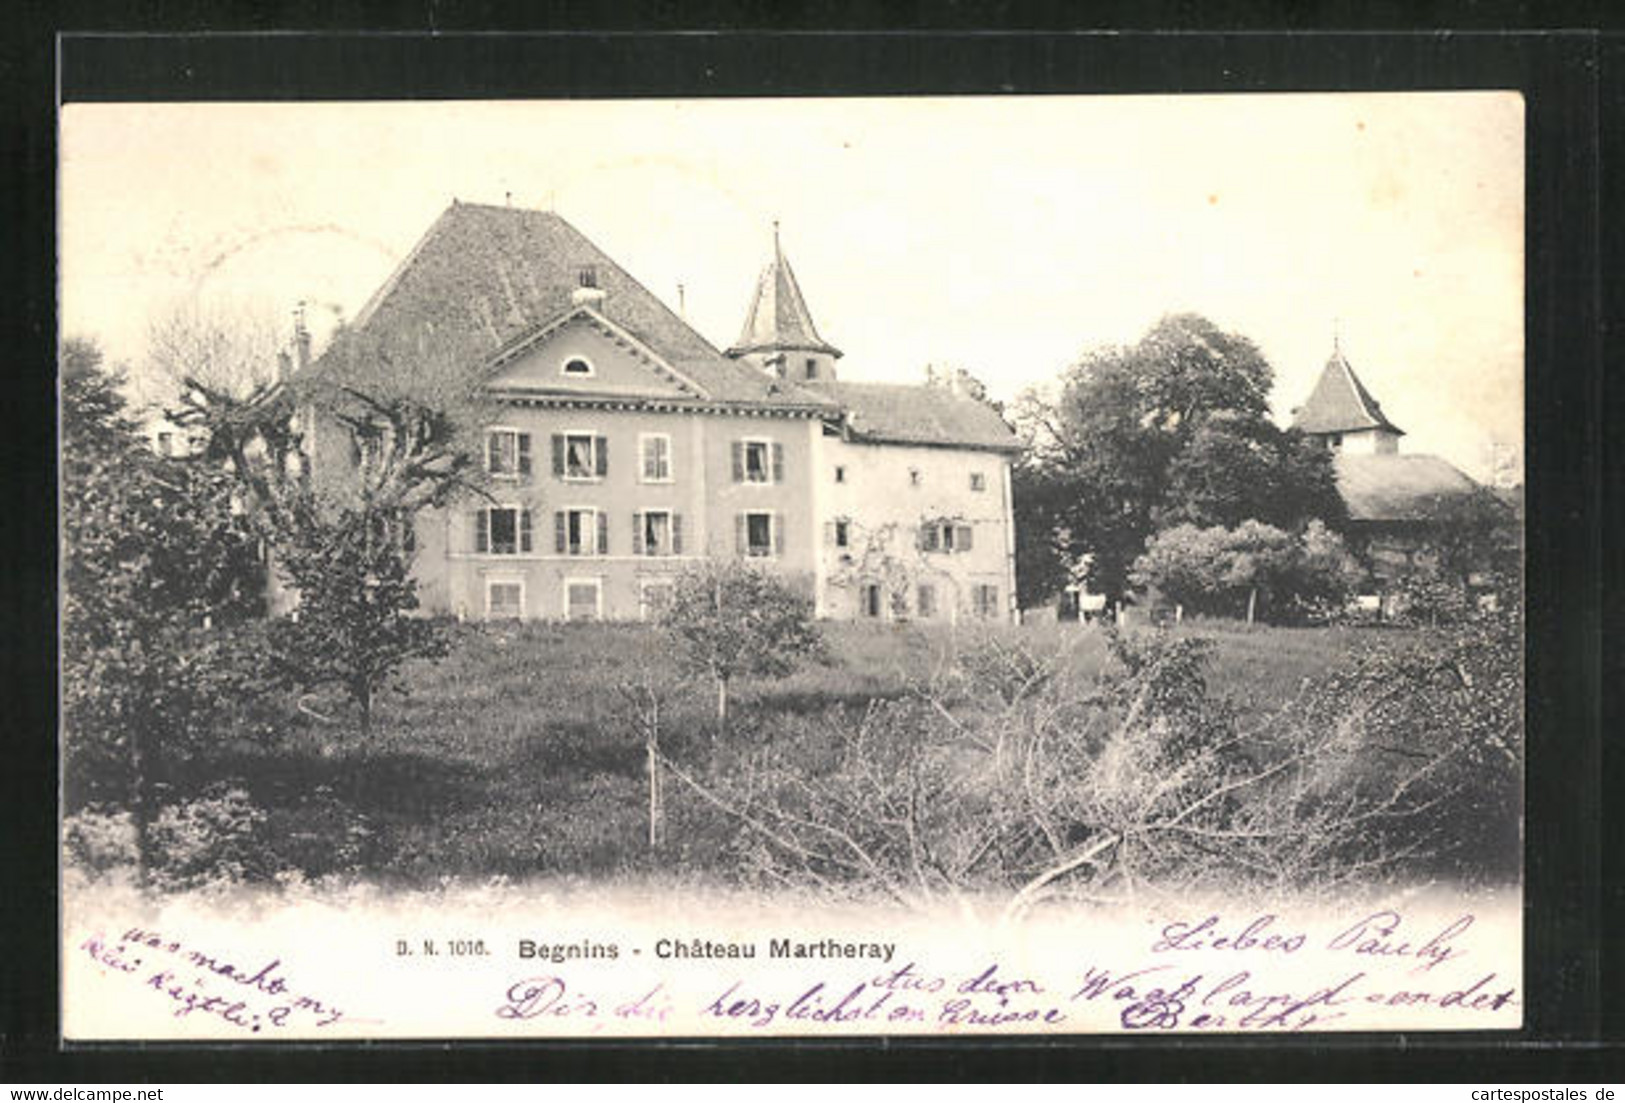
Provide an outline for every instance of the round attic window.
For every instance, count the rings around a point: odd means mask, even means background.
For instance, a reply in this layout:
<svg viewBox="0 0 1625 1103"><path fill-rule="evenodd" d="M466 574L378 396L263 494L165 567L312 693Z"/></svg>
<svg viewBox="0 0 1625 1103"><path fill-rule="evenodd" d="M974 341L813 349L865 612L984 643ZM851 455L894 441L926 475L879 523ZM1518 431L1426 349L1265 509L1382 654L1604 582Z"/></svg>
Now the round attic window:
<svg viewBox="0 0 1625 1103"><path fill-rule="evenodd" d="M593 375L593 368L589 361L579 356L567 359L564 363L562 371L564 375L585 376Z"/></svg>

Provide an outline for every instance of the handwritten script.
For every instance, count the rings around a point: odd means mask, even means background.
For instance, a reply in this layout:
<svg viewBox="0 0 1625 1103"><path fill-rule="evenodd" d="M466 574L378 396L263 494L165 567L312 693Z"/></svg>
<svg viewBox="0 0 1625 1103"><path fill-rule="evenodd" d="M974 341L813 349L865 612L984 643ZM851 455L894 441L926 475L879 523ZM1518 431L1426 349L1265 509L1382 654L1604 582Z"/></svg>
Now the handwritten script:
<svg viewBox="0 0 1625 1103"><path fill-rule="evenodd" d="M237 959L150 929L130 928L114 939L96 932L79 944L79 951L89 956L104 974L129 976L131 984L130 998L160 1003L161 1009L179 1020L194 1016L222 1023L248 1036L309 1027L328 1028L346 1020L345 1010L332 1001L294 987L280 957Z"/></svg>
<svg viewBox="0 0 1625 1103"><path fill-rule="evenodd" d="M938 971L921 959L864 973L799 974L791 978L729 974L696 997L672 990L661 978L644 977L624 996L599 977L556 972L523 977L506 985L492 1011L497 1019L595 1031L614 1021L679 1022L744 1031L1037 1031L1091 1028L1106 1008L1109 1026L1126 1031L1163 1030L1296 1031L1345 1027L1354 1017L1369 1025L1397 1007L1435 1017L1448 1029L1490 1024L1489 1015L1518 1004L1516 984L1505 981L1495 969L1435 971L1469 956L1462 940L1476 920L1469 913L1418 930L1396 911L1378 910L1319 934L1294 928L1269 912L1231 922L1218 914L1164 923L1134 962L1055 963L1054 980L1016 973L995 957L966 972Z"/></svg>

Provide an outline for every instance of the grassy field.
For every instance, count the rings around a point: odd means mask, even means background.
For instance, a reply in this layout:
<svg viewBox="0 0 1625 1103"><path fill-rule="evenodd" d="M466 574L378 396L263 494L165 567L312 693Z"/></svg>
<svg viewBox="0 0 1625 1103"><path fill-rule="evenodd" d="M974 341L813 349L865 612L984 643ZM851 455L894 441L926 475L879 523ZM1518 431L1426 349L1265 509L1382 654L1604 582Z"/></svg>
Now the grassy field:
<svg viewBox="0 0 1625 1103"><path fill-rule="evenodd" d="M669 686L662 744L676 757L703 752L714 732L711 687L682 681L662 634L645 626L598 624L459 626L448 658L408 670L409 695L384 702L367 741L347 726L300 721L277 747L237 746L218 767L242 782L268 814L278 856L309 874L360 873L389 882L422 885L447 877L628 874L643 876L703 866L716 855L695 851L707 845L674 828L667 851L652 859L644 845L646 786L643 741L627 720L616 683L653 677ZM775 682L744 682L737 687L732 738L794 738L796 717L865 708L872 700L898 696L988 631L840 624L827 626L832 660ZM1359 630L1273 628L1198 623L1180 631L1214 641L1211 688L1234 699L1244 714L1269 709L1296 693L1303 682L1337 664L1361 636ZM1087 677L1109 663L1103 632L1090 627L1050 626L995 630L1040 650L1064 647L1068 662ZM339 702L318 702L314 706L343 714Z"/></svg>

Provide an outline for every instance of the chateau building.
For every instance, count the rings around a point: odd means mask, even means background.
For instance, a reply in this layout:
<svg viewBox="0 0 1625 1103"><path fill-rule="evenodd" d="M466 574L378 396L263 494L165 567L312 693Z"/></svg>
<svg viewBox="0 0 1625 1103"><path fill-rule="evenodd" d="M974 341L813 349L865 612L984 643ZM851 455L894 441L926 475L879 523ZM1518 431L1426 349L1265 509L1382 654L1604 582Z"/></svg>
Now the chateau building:
<svg viewBox="0 0 1625 1103"><path fill-rule="evenodd" d="M746 559L804 589L824 618L1010 621L1015 594L1010 465L1018 446L1009 426L960 373L911 386L850 382L837 377L841 351L821 337L779 240L757 282L738 341L721 352L562 218L554 213L453 202L354 320L356 335L473 350L489 420L481 429L485 492L417 517L415 570L425 611L473 618L636 619L654 615L681 569L707 557ZM307 410L304 446L319 477L357 461L337 445L342 436ZM338 370L319 357L309 371Z"/></svg>

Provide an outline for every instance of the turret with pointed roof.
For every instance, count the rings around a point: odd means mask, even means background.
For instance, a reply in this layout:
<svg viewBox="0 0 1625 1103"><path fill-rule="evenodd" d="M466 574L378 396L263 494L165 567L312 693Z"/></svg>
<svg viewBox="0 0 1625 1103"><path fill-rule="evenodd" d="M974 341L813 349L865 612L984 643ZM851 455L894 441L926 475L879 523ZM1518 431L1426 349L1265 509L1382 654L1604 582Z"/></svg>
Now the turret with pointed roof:
<svg viewBox="0 0 1625 1103"><path fill-rule="evenodd" d="M749 362L761 369L799 383L823 383L835 380L834 361L843 354L819 335L790 264L783 253L777 222L774 223L774 255L760 274L740 336L726 355Z"/></svg>
<svg viewBox="0 0 1625 1103"><path fill-rule="evenodd" d="M1357 377L1339 345L1334 342L1334 349L1307 401L1294 411L1293 427L1308 435L1323 438L1332 449L1384 453L1397 452L1398 438L1405 434L1383 414L1381 407Z"/></svg>

